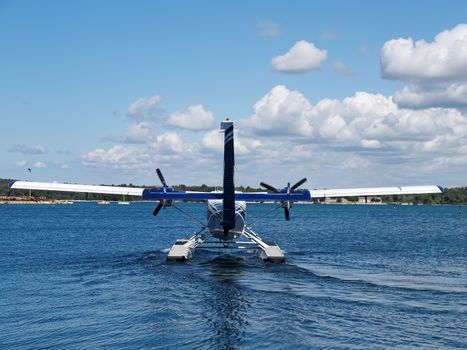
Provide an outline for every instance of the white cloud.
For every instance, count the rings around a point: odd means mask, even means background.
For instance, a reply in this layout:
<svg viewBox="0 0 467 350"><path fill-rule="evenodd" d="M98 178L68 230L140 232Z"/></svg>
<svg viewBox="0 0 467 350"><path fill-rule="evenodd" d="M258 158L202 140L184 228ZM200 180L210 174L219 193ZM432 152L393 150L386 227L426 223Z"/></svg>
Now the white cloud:
<svg viewBox="0 0 467 350"><path fill-rule="evenodd" d="M465 165L467 161L467 116L455 108L431 108L414 110L399 107L390 96L361 92L343 99L323 99L313 104L301 93L279 85L275 87L255 103L250 116L235 123L236 179L237 184L257 185L256 179L279 185L305 175L312 179L308 187L389 185L431 183L452 181L456 178L465 180ZM189 134L191 139L184 139L177 132L163 132L138 144L130 145L116 145L108 149L96 149L83 156L83 164L101 169L115 169L128 174L147 174L154 180L154 169L161 167L172 184L179 183L200 183L221 184L222 178L223 133L214 130L201 134Z"/></svg>
<svg viewBox="0 0 467 350"><path fill-rule="evenodd" d="M405 81L408 85L394 94L394 100L401 108L414 108L419 109L433 107L458 107L467 106L467 24L460 24L451 30L446 30L436 35L434 41L430 43L420 40L414 43L412 39L397 39L386 42L381 51L381 69L383 77Z"/></svg>
<svg viewBox="0 0 467 350"><path fill-rule="evenodd" d="M412 108L416 109L434 107L434 106L447 107L460 107L467 106L467 83L454 83L447 85L443 84L431 86L417 85L409 85L398 91L394 95L394 101L402 108Z"/></svg>
<svg viewBox="0 0 467 350"><path fill-rule="evenodd" d="M360 146L363 148L373 149L377 149L383 147L381 142L377 140L371 139L362 139L360 142Z"/></svg>
<svg viewBox="0 0 467 350"><path fill-rule="evenodd" d="M337 174L355 182L349 186L355 186L360 180L360 185L369 185L362 179L367 178L375 185L396 184L401 181L406 184L438 182L445 183L457 177L467 179L460 168L467 158L467 116L452 108L432 108L420 110L401 109L393 102L391 97L363 92L359 92L354 95L341 100L333 99L324 99L313 105L302 95L301 105L306 112L301 115L303 125L308 125L313 132L307 135L302 134L300 129L290 127L298 119L292 114L282 113L282 131L279 123L274 125L269 118L275 114L264 113L260 116L256 113L241 122L240 127L249 131L249 135L260 135L261 144L250 157L249 167L253 168L259 173L271 174L271 168L280 173L289 171L281 162L287 162L289 167L308 176L311 172L317 181L328 182L331 178L335 184L343 180ZM268 166L264 165L260 158L267 159ZM274 128L264 134L264 129L270 127ZM350 173L344 172L351 169L355 170ZM295 151L300 156L294 157Z"/></svg>
<svg viewBox="0 0 467 350"><path fill-rule="evenodd" d="M107 150L100 148L94 150L87 153L83 156L83 164L90 166L97 167L95 166L109 167L113 169L130 169L134 167L141 167L148 159L146 155L141 152L141 150L133 146L116 145Z"/></svg>
<svg viewBox="0 0 467 350"><path fill-rule="evenodd" d="M19 144L15 145L9 149L8 148L8 152L15 153L29 154L34 155L43 154L47 154L48 152L42 144L38 144L34 146L29 146L22 144Z"/></svg>
<svg viewBox="0 0 467 350"><path fill-rule="evenodd" d="M223 138L223 134L217 130L213 130L203 135L201 142L201 144L204 148L220 154L223 152L224 143Z"/></svg>
<svg viewBox="0 0 467 350"><path fill-rule="evenodd" d="M212 112L205 110L203 104L198 104L187 107L184 111L172 113L167 120L167 124L181 128L197 131L202 130L206 130L211 129L214 125L214 118Z"/></svg>
<svg viewBox="0 0 467 350"><path fill-rule="evenodd" d="M289 73L299 73L319 69L321 64L327 57L327 51L316 48L314 44L303 40L301 40L294 44L286 54L274 57L271 61L271 64L274 70Z"/></svg>
<svg viewBox="0 0 467 350"><path fill-rule="evenodd" d="M309 117L311 106L308 100L299 91L290 91L284 86L279 85L274 88L253 106L253 114L247 119L243 120L241 125L254 130L258 133L270 135L270 134L312 136L313 130Z"/></svg>
<svg viewBox="0 0 467 350"><path fill-rule="evenodd" d="M272 21L259 21L257 24L258 34L261 36L272 37L276 37L281 35L283 31L276 22Z"/></svg>
<svg viewBox="0 0 467 350"><path fill-rule="evenodd" d="M111 135L103 137L100 141L107 142L120 142L130 144L145 144L155 139L156 133L154 129L149 122L143 121L131 125L120 135Z"/></svg>
<svg viewBox="0 0 467 350"><path fill-rule="evenodd" d="M338 166L342 169L347 170L352 170L370 167L371 163L369 160L362 157L358 155L352 155L348 157Z"/></svg>
<svg viewBox="0 0 467 350"><path fill-rule="evenodd" d="M403 38L391 40L385 43L381 51L381 66L383 77L391 79L396 79L406 81L425 81L429 80L440 81L456 81L467 78L467 24L459 24L451 30L446 30L438 34L435 38L433 42L429 43L423 40L419 40L414 43L413 38L403 39Z"/></svg>
<svg viewBox="0 0 467 350"><path fill-rule="evenodd" d="M301 142L315 143L326 146L352 150L375 150L385 148L395 152L402 151L408 147L415 147L417 151L424 150L423 145L441 135L450 136L435 150L443 152L447 141L451 147L462 146L467 140L467 117L463 115L456 109L434 108L421 110L399 109L390 97L362 92L358 92L353 96L340 100L323 99L314 106L301 94L296 91L289 91L285 86L277 86L255 104L252 115L241 122L241 126L249 129L250 134L266 135L270 138L286 138Z"/></svg>
<svg viewBox="0 0 467 350"><path fill-rule="evenodd" d="M139 122L141 123L134 124L127 128L123 141L127 143L145 143L153 139L155 132L148 123L144 122Z"/></svg>
<svg viewBox="0 0 467 350"><path fill-rule="evenodd" d="M239 131L235 129L234 131L235 135L234 143L235 151L235 155L245 155L255 151L262 145L261 141L250 135L246 137L239 136ZM216 130L212 130L204 135L201 141L203 148L211 151L217 154L223 154L224 144L224 134Z"/></svg>
<svg viewBox="0 0 467 350"><path fill-rule="evenodd" d="M25 160L19 160L21 161L17 161L15 164L20 167L22 167L26 166L28 162Z"/></svg>
<svg viewBox="0 0 467 350"><path fill-rule="evenodd" d="M156 141L151 143L150 146L152 149L165 155L168 154L179 154L190 151L191 145L185 143L182 139L177 133L171 132L166 132L156 137Z"/></svg>
<svg viewBox="0 0 467 350"><path fill-rule="evenodd" d="M128 109L127 114L128 116L136 118L141 117L147 116L154 112L161 99L160 95L155 95L148 98L140 98L131 104Z"/></svg>
<svg viewBox="0 0 467 350"><path fill-rule="evenodd" d="M39 161L38 161L34 163L33 167L38 169L42 169L47 167L47 164L43 162Z"/></svg>

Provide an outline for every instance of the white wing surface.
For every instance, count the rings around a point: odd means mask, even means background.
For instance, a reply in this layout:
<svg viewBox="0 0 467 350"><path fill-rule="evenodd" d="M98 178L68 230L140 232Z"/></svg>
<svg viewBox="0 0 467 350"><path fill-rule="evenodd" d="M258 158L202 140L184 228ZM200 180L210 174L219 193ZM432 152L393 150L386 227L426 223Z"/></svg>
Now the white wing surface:
<svg viewBox="0 0 467 350"><path fill-rule="evenodd" d="M15 181L9 184L10 188L15 189L26 189L50 191L69 192L94 193L107 194L125 195L132 196L142 196L143 188L128 187L108 186L87 185L75 184L51 183L39 182L19 181Z"/></svg>
<svg viewBox="0 0 467 350"><path fill-rule="evenodd" d="M393 195L416 194L422 194L441 193L443 192L443 188L439 186L431 185L429 186L413 186L391 187L384 187L362 188L340 189L332 189L314 190L310 190L311 197L314 198L347 197L362 196L374 196Z"/></svg>

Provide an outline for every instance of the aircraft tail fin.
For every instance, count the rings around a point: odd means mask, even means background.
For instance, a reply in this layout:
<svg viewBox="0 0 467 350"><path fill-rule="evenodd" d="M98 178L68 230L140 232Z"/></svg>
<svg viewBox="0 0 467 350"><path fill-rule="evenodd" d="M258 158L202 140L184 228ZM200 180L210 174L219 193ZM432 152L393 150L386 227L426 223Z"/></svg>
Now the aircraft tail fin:
<svg viewBox="0 0 467 350"><path fill-rule="evenodd" d="M223 190L223 223L224 233L227 234L231 229L235 227L235 196L234 173L234 133L233 122L227 118L226 121L221 122L221 130L224 130L224 167Z"/></svg>

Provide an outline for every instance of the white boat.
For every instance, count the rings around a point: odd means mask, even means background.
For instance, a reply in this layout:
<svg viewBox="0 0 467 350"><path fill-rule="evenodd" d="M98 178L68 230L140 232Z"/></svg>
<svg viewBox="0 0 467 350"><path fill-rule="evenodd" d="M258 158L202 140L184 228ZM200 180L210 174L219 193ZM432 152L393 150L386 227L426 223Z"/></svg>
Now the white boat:
<svg viewBox="0 0 467 350"><path fill-rule="evenodd" d="M102 205L106 205L110 204L110 202L108 201L101 200L103 201L98 201L97 204Z"/></svg>

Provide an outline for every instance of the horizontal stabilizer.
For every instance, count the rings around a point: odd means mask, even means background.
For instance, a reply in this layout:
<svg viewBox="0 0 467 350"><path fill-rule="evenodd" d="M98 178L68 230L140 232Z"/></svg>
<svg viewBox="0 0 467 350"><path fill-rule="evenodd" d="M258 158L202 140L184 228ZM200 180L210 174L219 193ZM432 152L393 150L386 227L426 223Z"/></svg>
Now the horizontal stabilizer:
<svg viewBox="0 0 467 350"><path fill-rule="evenodd" d="M144 188L128 187L108 186L86 185L76 184L50 183L40 182L18 181L13 181L9 183L9 187L13 189L25 189L49 191L68 192L90 193L111 194L119 195L138 196L142 196Z"/></svg>
<svg viewBox="0 0 467 350"><path fill-rule="evenodd" d="M342 189L333 189L315 190L311 190L310 193L312 198L320 198L343 197L373 196L395 195L416 194L428 194L441 193L443 192L443 188L439 186L432 185L428 186L413 186L391 187L358 188Z"/></svg>

